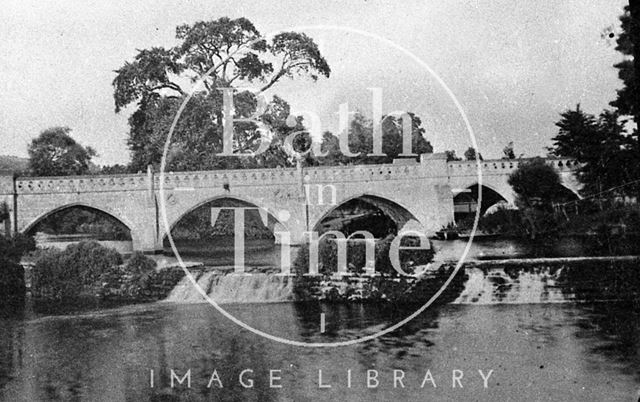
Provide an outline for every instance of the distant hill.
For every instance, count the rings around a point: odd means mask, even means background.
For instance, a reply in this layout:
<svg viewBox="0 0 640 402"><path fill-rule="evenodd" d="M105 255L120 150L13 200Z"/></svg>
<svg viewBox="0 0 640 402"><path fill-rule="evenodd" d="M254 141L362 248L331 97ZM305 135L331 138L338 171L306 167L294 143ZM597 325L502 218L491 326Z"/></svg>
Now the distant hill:
<svg viewBox="0 0 640 402"><path fill-rule="evenodd" d="M0 155L0 174L9 174L26 170L28 167L29 158L24 158L11 155Z"/></svg>

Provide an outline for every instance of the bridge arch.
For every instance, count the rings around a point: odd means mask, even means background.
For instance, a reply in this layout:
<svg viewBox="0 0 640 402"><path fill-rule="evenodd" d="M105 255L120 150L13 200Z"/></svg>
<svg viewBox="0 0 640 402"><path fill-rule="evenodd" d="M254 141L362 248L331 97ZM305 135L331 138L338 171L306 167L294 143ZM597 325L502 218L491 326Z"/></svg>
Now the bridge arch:
<svg viewBox="0 0 640 402"><path fill-rule="evenodd" d="M475 215L477 209L479 206L481 215L483 215L493 206L499 203L513 203L511 194L506 194L498 189L489 184L483 183L481 187L477 181L465 187L464 190L454 195L453 199L454 205L454 212L457 221L462 216L466 214ZM481 204L478 206L479 191L482 186L482 197Z"/></svg>
<svg viewBox="0 0 640 402"><path fill-rule="evenodd" d="M62 205L44 212L32 219L25 225L20 228L19 231L26 234L34 230L39 224L44 222L47 218L59 213L76 208L78 208L102 214L112 219L125 227L130 241L135 244L139 239L136 227L127 217L123 216L110 208L102 206L97 206L90 203L79 202L75 202Z"/></svg>
<svg viewBox="0 0 640 402"><path fill-rule="evenodd" d="M224 194L200 199L195 203L177 213L173 214L173 218L169 218L169 230L173 231L180 221L203 206L218 201L222 201L226 200L238 202L245 205L247 207L255 208L266 212L268 217L269 223L274 222L273 226L267 225L268 229L272 231L288 231L288 226L278 216L273 209L263 205L258 201L250 198L233 194ZM160 231L159 239L162 241L166 238L167 234L166 227L160 216Z"/></svg>
<svg viewBox="0 0 640 402"><path fill-rule="evenodd" d="M336 224L342 223L339 216L336 215L341 208L348 208L352 206L357 202L367 204L382 213L395 225L398 232L405 228L424 231L423 223L410 208L398 201L390 199L389 197L370 192L358 194L346 197L335 203L335 205L331 205L315 220L311 230L321 233L327 230L333 229L334 220ZM346 218L347 220L354 219L353 215L351 218Z"/></svg>
<svg viewBox="0 0 640 402"><path fill-rule="evenodd" d="M572 198L575 200L581 199L583 198L576 186L571 185L567 184L563 182L561 182L561 186L563 189L566 196L566 198Z"/></svg>

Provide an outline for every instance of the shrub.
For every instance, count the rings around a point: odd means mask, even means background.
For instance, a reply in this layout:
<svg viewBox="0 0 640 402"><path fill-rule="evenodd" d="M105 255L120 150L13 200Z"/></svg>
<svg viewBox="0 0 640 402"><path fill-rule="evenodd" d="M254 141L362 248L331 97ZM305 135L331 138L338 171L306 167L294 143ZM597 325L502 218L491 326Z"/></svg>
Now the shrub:
<svg viewBox="0 0 640 402"><path fill-rule="evenodd" d="M335 240L331 238L322 238L319 243L318 252L319 273L323 275L329 275L337 271L338 246ZM400 274L393 268L389 257L390 245L395 237L391 235L375 242L375 268L376 272L395 276ZM347 241L347 257L348 271L352 273L361 273L366 263L366 243L362 240L352 240ZM412 273L415 266L427 264L432 261L435 252L431 248L427 250L400 250L400 266L407 273ZM299 249L297 256L293 263L293 272L301 274L309 271L309 244L303 244ZM406 235L401 242L402 247L419 245L419 239Z"/></svg>
<svg viewBox="0 0 640 402"><path fill-rule="evenodd" d="M101 275L113 269L122 263L122 257L117 251L101 246L98 242L89 241L70 245L63 251L51 249L37 251L32 276L32 288L35 295L58 298L73 297L89 292L99 285Z"/></svg>
<svg viewBox="0 0 640 402"><path fill-rule="evenodd" d="M144 255L145 254L136 250L131 256L125 263L125 271L130 274L135 276L147 274L155 271L157 265L154 260Z"/></svg>
<svg viewBox="0 0 640 402"><path fill-rule="evenodd" d="M0 300L5 301L9 299L19 299L23 300L25 293L25 287L24 270L21 265L13 261L5 259L0 259Z"/></svg>
<svg viewBox="0 0 640 402"><path fill-rule="evenodd" d="M23 300L25 293L25 288L24 269L19 263L23 255L27 252L35 249L35 242L32 237L18 234L13 237L9 238L0 235L0 297L3 301L10 299L19 299Z"/></svg>
<svg viewBox="0 0 640 402"><path fill-rule="evenodd" d="M4 259L12 262L19 263L20 260L25 253L35 250L36 246L33 237L21 234L17 234L9 239L0 235L0 260Z"/></svg>
<svg viewBox="0 0 640 402"><path fill-rule="evenodd" d="M416 266L425 265L432 261L435 254L433 247L425 250L400 250L399 254L400 264L403 271L409 274L413 273ZM390 247L394 237L388 236L376 243L376 253L375 264L376 272L393 275L398 275L398 273L392 265L389 256ZM420 245L420 241L417 237L407 236L402 238L400 245L403 247L415 247Z"/></svg>

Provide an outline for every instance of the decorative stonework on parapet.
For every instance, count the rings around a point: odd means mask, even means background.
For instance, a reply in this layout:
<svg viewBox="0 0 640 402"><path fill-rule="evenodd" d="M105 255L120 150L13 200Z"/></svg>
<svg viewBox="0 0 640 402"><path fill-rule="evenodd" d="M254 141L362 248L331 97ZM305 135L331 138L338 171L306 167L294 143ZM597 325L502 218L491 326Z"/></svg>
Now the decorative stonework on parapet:
<svg viewBox="0 0 640 402"><path fill-rule="evenodd" d="M224 186L257 186L294 185L300 183L300 178L295 168L257 169L181 172L168 172L164 174L164 188L168 190L179 188L214 188ZM132 174L128 175L106 175L63 177L39 177L16 179L16 193L21 194L37 194L126 191L144 191L148 189L147 174ZM312 183L341 183L371 181L401 180L440 177L433 160L428 160L422 163L367 165L326 167L312 167L304 168L305 181ZM486 160L480 162L483 175L507 175L517 168L521 160ZM475 161L451 161L446 164L449 177L477 175L477 166ZM569 159L547 159L547 163L551 164L561 173L575 171L576 163ZM12 177L0 177L0 194L13 194ZM154 188L159 189L161 176L156 172L153 176Z"/></svg>
<svg viewBox="0 0 640 402"><path fill-rule="evenodd" d="M525 159L493 160L488 160L480 161L481 170L483 175L507 175L519 167L520 163L530 160L530 158ZM447 163L449 172L449 176L460 176L477 175L477 161L451 161ZM546 163L553 166L559 173L572 172L577 168L577 162L568 158L547 158Z"/></svg>
<svg viewBox="0 0 640 402"><path fill-rule="evenodd" d="M137 174L133 175L101 176L56 177L44 178L46 177L39 177L16 180L16 190L18 194L37 194L94 192L142 190L146 188L146 175Z"/></svg>

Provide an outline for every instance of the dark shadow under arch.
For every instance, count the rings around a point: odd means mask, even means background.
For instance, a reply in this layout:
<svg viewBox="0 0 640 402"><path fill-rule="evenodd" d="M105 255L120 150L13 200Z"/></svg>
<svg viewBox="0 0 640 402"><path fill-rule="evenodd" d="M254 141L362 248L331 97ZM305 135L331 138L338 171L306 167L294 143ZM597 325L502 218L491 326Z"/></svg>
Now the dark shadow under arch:
<svg viewBox="0 0 640 402"><path fill-rule="evenodd" d="M287 231L286 226L279 221L274 215L265 209L249 201L233 196L223 196L209 199L199 203L183 213L171 225L171 236L178 252L184 258L196 261L200 261L212 266L230 266L234 264L234 253L237 247L235 243L235 215L233 210L228 208L252 208L245 211L244 234L244 256L247 267L258 266L268 266L275 267L279 265L280 252L274 232L279 231ZM163 235L163 241L164 254L174 255L167 233ZM216 221L212 226L212 207L221 209L216 217ZM267 225L264 224L263 219L258 210L262 210L266 215Z"/></svg>
<svg viewBox="0 0 640 402"><path fill-rule="evenodd" d="M479 185L476 183L466 188L464 192L459 193L453 197L454 205L454 218L456 223L469 218L475 216L477 209L480 209L480 214L484 215L489 208L500 202L507 202L506 198L490 187L482 184L482 199L480 204L478 204L479 194Z"/></svg>
<svg viewBox="0 0 640 402"><path fill-rule="evenodd" d="M252 238L272 238L277 224L286 227L269 211L249 201L233 196L224 196L214 198L201 202L180 215L171 225L172 237L176 240L189 238L194 239L205 239L217 236L233 235L232 231L234 223L234 210L224 208L252 208L245 212L245 237ZM211 208L222 208L215 223L211 226ZM258 210L262 210L267 216L267 226L263 221ZM167 234L163 238L165 245L168 245Z"/></svg>
<svg viewBox="0 0 640 402"><path fill-rule="evenodd" d="M415 216L404 207L395 202L383 197L367 194L363 194L343 201L322 216L315 225L313 230L320 234L330 230L337 230L347 235L360 230L365 230L371 233L377 238L382 238L391 232L396 233L410 220L418 221Z"/></svg>
<svg viewBox="0 0 640 402"><path fill-rule="evenodd" d="M68 236L77 236L99 240L131 241L132 239L130 227L117 217L109 213L98 208L82 204L73 204L60 207L50 211L38 218L21 232L30 235L35 235L41 233L48 235L61 237Z"/></svg>
<svg viewBox="0 0 640 402"><path fill-rule="evenodd" d="M573 190L563 184L561 184L558 189L558 192L556 202L563 203L574 201L581 199L580 194Z"/></svg>

